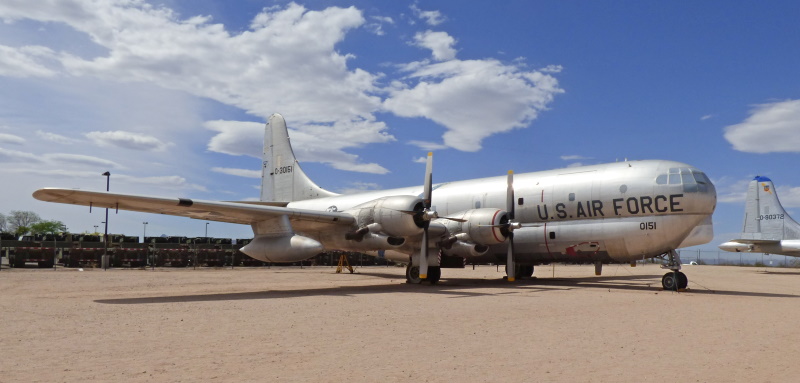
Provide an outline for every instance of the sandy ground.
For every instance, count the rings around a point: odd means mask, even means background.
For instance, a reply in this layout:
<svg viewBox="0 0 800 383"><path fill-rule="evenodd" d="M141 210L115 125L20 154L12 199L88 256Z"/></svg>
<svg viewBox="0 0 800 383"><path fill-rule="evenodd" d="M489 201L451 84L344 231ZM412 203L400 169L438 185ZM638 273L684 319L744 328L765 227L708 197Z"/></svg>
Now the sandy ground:
<svg viewBox="0 0 800 383"><path fill-rule="evenodd" d="M189 382L305 381L310 382L453 382L542 381L625 382L790 382L800 376L800 270L712 266L685 266L690 288L682 293L660 291L661 270L656 266L606 266L602 277L593 276L593 266L537 267L536 279L507 283L493 266L443 271L443 279L438 286L405 285L403 268L361 267L356 274L335 274L333 267L252 269L145 270L3 269L0 273L0 322L2 326L0 382L110 381Z"/></svg>

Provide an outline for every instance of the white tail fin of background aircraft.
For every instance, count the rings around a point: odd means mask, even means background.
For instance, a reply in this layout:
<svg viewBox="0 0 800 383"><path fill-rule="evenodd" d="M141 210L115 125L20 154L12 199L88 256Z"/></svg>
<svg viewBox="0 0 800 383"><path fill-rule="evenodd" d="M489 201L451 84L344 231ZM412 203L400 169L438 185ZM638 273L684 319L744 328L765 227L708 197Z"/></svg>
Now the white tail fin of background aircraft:
<svg viewBox="0 0 800 383"><path fill-rule="evenodd" d="M262 162L262 186L260 200L264 202L288 202L333 196L338 195L322 188L312 181L301 169L291 147L288 132L284 118L279 114L274 114L269 118L265 132Z"/></svg>
<svg viewBox="0 0 800 383"><path fill-rule="evenodd" d="M749 183L746 201L743 228L739 238L719 245L722 250L734 252L754 252L800 256L800 225L790 217L781 204L773 183L768 177L758 176Z"/></svg>

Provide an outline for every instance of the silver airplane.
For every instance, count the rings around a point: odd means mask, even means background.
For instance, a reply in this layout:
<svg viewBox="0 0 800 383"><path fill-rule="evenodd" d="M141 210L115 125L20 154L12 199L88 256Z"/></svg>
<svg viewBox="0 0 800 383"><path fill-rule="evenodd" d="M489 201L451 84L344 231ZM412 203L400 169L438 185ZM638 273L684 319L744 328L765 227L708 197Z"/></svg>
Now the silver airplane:
<svg viewBox="0 0 800 383"><path fill-rule="evenodd" d="M598 276L604 263L627 262L657 257L667 261L663 267L672 270L662 277L663 288L673 290L685 288L689 280L680 270L680 259L675 249L707 243L714 237L710 219L716 205L716 189L703 172L687 164L663 160L629 161L513 175L433 184L432 177L432 154L428 154L424 185L397 189L338 195L319 187L301 169L291 147L285 121L281 115L273 114L266 125L260 202L220 202L55 188L43 188L32 193L36 199L52 202L182 216L199 219L252 225L254 239L240 250L250 257L267 262L294 262L307 259L328 249L363 252L407 263L406 276L409 283L438 282L442 267L463 267L465 262L506 264L507 280L532 276L534 266L553 262L592 263Z"/></svg>
<svg viewBox="0 0 800 383"><path fill-rule="evenodd" d="M757 176L749 184L745 207L745 214L742 232L738 238L719 245L720 249L731 252L744 252L765 253L800 257L800 225L789 216L781 205L773 183L768 177Z"/></svg>

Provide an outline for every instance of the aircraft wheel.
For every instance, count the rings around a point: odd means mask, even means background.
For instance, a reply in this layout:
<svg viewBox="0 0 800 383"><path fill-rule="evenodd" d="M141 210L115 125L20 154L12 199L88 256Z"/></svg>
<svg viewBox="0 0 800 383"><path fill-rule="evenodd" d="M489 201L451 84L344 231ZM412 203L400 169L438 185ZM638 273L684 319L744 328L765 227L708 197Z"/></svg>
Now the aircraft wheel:
<svg viewBox="0 0 800 383"><path fill-rule="evenodd" d="M516 274L518 278L530 278L533 276L534 270L534 266L532 265L518 265L518 273Z"/></svg>
<svg viewBox="0 0 800 383"><path fill-rule="evenodd" d="M428 282L432 284L436 284L439 280L441 276L441 267L429 267L427 279L426 277L425 281Z"/></svg>
<svg viewBox="0 0 800 383"><path fill-rule="evenodd" d="M688 280L687 276L683 273L681 272L677 272L678 281L678 289L686 289L688 285Z"/></svg>
<svg viewBox="0 0 800 383"><path fill-rule="evenodd" d="M671 272L665 274L662 278L662 285L664 290L675 291L679 289L685 289L688 284L688 278L681 272Z"/></svg>
<svg viewBox="0 0 800 383"><path fill-rule="evenodd" d="M410 263L407 267L406 271L406 275L407 283L412 284L419 284L423 281L422 280L419 275L419 266L412 266Z"/></svg>

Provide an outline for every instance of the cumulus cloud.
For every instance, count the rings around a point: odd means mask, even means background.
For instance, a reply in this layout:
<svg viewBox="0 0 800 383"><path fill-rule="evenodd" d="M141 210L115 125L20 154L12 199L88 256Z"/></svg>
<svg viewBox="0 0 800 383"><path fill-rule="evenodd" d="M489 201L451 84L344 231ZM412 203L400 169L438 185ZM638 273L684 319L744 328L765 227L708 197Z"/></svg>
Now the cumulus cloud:
<svg viewBox="0 0 800 383"><path fill-rule="evenodd" d="M455 59L456 51L452 46L457 42L454 38L445 32L436 32L429 30L424 32L419 32L415 35L414 40L415 45L432 50L433 59L439 61Z"/></svg>
<svg viewBox="0 0 800 383"><path fill-rule="evenodd" d="M376 163L361 163L358 156L345 152L344 149L351 148L373 143L385 143L395 141L394 137L385 132L386 128L385 123L373 121L344 121L330 125L298 124L289 130L294 153L300 162L317 162L326 163L337 169L378 174L386 174L388 170ZM208 129L219 132L209 141L208 150L233 155L246 155L260 159L263 153L262 146L264 131L264 124L249 122L216 120L207 122L203 125Z"/></svg>
<svg viewBox="0 0 800 383"><path fill-rule="evenodd" d="M440 24L445 21L445 17L441 13L440 11L424 11L415 5L417 4L412 4L410 7L416 16L421 19L425 21L428 25L435 26Z"/></svg>
<svg viewBox="0 0 800 383"><path fill-rule="evenodd" d="M757 105L750 112L750 116L741 123L725 127L724 137L737 151L755 153L790 152L800 152L800 100L790 100Z"/></svg>
<svg viewBox="0 0 800 383"><path fill-rule="evenodd" d="M390 97L383 103L386 109L402 117L424 117L432 120L448 129L443 138L444 145L463 151L480 151L482 140L490 135L528 126L551 103L555 95L563 92L555 78L539 71L526 71L517 66L504 64L496 60L481 60L453 60L437 63L415 62L405 66L409 78L417 81L416 85L409 87L400 87L390 90Z"/></svg>
<svg viewBox="0 0 800 383"><path fill-rule="evenodd" d="M0 143L2 143L20 145L25 143L25 139L21 137L11 134L4 133L0 133Z"/></svg>
<svg viewBox="0 0 800 383"><path fill-rule="evenodd" d="M258 170L243 169L233 168L213 167L211 170L215 172L225 174L249 178L261 178L262 171Z"/></svg>
<svg viewBox="0 0 800 383"><path fill-rule="evenodd" d="M146 151L163 151L174 144L164 142L155 137L147 135L124 131L95 132L86 133L86 137L99 146L114 146L127 149Z"/></svg>

